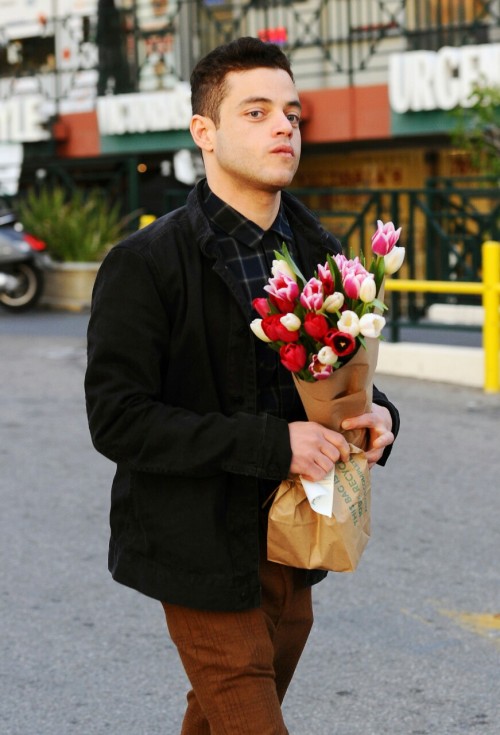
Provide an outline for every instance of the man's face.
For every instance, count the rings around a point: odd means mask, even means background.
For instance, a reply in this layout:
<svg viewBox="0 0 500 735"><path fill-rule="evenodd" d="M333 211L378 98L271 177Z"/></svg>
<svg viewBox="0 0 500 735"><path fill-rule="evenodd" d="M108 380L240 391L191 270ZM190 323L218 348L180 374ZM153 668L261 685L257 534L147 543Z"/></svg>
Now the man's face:
<svg viewBox="0 0 500 735"><path fill-rule="evenodd" d="M299 127L300 115L300 104L295 86L289 75L282 69L257 68L249 71L229 73L226 78L226 94L221 104L219 125L213 132L214 154L212 158L211 173L221 184L274 192L290 184L299 164L301 143Z"/></svg>

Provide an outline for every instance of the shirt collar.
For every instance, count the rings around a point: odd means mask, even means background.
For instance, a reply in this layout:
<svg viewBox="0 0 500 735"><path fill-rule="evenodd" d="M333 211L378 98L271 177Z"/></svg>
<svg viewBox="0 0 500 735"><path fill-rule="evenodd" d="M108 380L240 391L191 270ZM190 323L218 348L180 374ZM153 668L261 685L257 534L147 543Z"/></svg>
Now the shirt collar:
<svg viewBox="0 0 500 735"><path fill-rule="evenodd" d="M206 213L211 222L219 229L251 248L256 248L261 241L266 231L230 206L213 193L205 179L202 189L202 202ZM270 229L280 238L288 243L292 243L293 237L284 209L282 202L276 218Z"/></svg>

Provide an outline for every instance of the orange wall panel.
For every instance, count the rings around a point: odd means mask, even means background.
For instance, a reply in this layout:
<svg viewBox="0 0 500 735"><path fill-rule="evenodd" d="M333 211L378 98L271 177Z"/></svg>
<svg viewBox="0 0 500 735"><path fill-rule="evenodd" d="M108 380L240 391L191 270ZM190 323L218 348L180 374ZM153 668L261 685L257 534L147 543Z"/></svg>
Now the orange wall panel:
<svg viewBox="0 0 500 735"><path fill-rule="evenodd" d="M353 87L352 90L354 98L355 122L356 139L362 139L385 138L391 137L391 119L387 84L367 87Z"/></svg>
<svg viewBox="0 0 500 735"><path fill-rule="evenodd" d="M63 115L56 124L56 128L54 132L57 141L57 153L61 158L92 157L100 155L100 141L96 111L90 112L78 113Z"/></svg>
<svg viewBox="0 0 500 735"><path fill-rule="evenodd" d="M305 91L299 94L304 106L305 118L302 129L302 136L304 143L321 143L383 138L389 138L391 134L388 93L386 84L367 87L354 87Z"/></svg>

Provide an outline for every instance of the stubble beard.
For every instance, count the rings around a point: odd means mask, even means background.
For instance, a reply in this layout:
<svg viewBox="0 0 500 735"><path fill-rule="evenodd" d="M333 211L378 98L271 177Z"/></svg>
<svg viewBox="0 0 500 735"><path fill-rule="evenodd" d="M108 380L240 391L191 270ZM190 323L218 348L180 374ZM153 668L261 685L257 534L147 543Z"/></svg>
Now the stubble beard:
<svg viewBox="0 0 500 735"><path fill-rule="evenodd" d="M242 174L242 183L244 181L253 188L271 193L275 193L290 185L296 173L298 163L288 170L275 171L275 170L262 168L255 170L249 170Z"/></svg>

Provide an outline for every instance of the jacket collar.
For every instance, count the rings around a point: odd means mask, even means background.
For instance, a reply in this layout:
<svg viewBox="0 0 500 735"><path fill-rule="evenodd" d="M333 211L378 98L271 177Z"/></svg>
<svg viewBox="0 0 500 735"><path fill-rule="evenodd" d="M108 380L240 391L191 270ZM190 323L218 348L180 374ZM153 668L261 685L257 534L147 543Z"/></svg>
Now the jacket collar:
<svg viewBox="0 0 500 735"><path fill-rule="evenodd" d="M333 254L341 252L341 245L335 237L325 230L315 214L304 205L294 196L288 192L282 190L282 201L285 213L293 233L296 244L299 251L303 270L305 276L312 275L318 264L325 262L327 252ZM202 206L203 197L202 193L203 179L189 193L186 204L194 235L202 252L208 257L216 261L213 268L228 282L228 271L225 266L208 218L205 213ZM236 294L240 289L235 278L234 283L230 283L231 290ZM238 301L244 303L243 290Z"/></svg>

